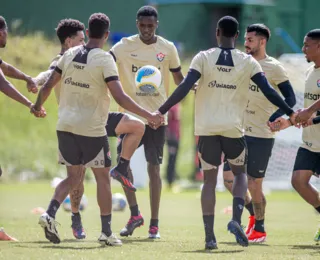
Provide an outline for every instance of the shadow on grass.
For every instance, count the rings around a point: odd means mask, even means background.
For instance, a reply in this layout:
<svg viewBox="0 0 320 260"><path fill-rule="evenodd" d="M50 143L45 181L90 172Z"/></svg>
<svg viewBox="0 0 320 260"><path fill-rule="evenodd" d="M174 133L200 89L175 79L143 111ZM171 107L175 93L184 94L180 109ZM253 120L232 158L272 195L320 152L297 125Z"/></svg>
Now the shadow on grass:
<svg viewBox="0 0 320 260"><path fill-rule="evenodd" d="M292 247L292 249L299 249L297 250L301 249L305 249L303 250L308 249L317 250L319 254L320 252L320 245L288 245Z"/></svg>
<svg viewBox="0 0 320 260"><path fill-rule="evenodd" d="M124 238L122 239L121 239L123 244L140 243L162 243L166 241L158 239L157 239L141 238L143 239L135 238Z"/></svg>
<svg viewBox="0 0 320 260"><path fill-rule="evenodd" d="M221 250L217 249L213 250L207 250L203 249L203 250L184 251L180 251L180 253L194 253L211 254L227 254L240 253L244 251L245 250Z"/></svg>
<svg viewBox="0 0 320 260"><path fill-rule="evenodd" d="M254 246L260 246L264 247L265 246L269 247L269 246L268 244L258 243L249 243L249 247ZM234 246L240 246L238 243L234 242L219 242L219 244L222 244Z"/></svg>

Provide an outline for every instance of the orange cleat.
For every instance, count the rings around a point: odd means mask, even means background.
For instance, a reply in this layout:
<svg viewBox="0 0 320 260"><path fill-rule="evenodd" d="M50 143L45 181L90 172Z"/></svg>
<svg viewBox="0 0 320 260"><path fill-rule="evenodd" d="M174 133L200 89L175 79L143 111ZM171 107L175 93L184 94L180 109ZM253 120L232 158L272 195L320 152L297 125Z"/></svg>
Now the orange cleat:
<svg viewBox="0 0 320 260"><path fill-rule="evenodd" d="M266 236L267 236L266 232L259 232L253 229L249 235L248 238L249 242L254 243L261 243L266 241Z"/></svg>
<svg viewBox="0 0 320 260"><path fill-rule="evenodd" d="M249 222L245 232L247 236L248 237L252 231L254 227L255 223L255 216L249 216Z"/></svg>
<svg viewBox="0 0 320 260"><path fill-rule="evenodd" d="M5 232L3 228L0 228L0 241L13 241L17 242L18 240L15 238L10 236Z"/></svg>

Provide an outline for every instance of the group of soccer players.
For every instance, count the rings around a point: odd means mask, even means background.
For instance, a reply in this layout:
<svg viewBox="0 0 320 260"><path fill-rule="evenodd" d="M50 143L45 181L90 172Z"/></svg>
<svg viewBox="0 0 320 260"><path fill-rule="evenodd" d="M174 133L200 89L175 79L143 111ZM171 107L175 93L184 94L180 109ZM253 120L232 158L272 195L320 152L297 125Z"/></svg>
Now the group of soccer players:
<svg viewBox="0 0 320 260"><path fill-rule="evenodd" d="M138 34L121 40L106 53L102 48L109 36L110 19L104 14L97 13L90 16L86 33L89 41L84 42L84 25L79 21L71 19L61 20L57 28L57 35L61 43L61 51L47 70L33 79L14 69L16 77L27 81L29 91L37 92L37 85L42 85L35 105L23 96L0 73L0 90L14 99L27 106L36 117L44 117L47 113L42 106L54 87L59 107L57 130L59 149L59 162L67 167L67 176L57 187L47 210L40 218L39 223L44 229L46 238L53 243L61 243L56 227L55 215L65 197L70 194L72 209L72 227L75 238L82 239L86 236L78 209L84 191L83 182L86 167L90 167L95 175L97 186L97 198L100 210L102 228L99 242L107 245L118 246L123 244L111 230L111 191L109 175L121 182L130 205L131 217L120 233L121 237L132 235L135 229L144 223L135 194L132 175L129 165L131 156L139 145L144 144L150 182L150 196L151 216L149 228L149 238L160 238L159 227L159 212L161 192L160 166L162 160L165 135L166 115L169 109L184 98L191 89L195 89L195 135L199 136L198 151L204 175L204 182L201 197L206 249L217 249L217 242L214 231L215 190L219 165L224 161L224 183L233 196L233 216L227 227L241 246L248 246L248 242L264 242L267 235L264 228L266 201L262 189L263 180L274 142L274 132L292 125L307 127L303 130L304 145L298 151L292 179L293 188L320 213L320 202L318 191L308 183L312 175L320 172L320 144L317 137L319 118L315 116L320 103L311 104L319 98L320 86L320 30L313 30L306 35L303 49L307 59L316 63L309 71L306 84L305 109L295 113L291 108L296 104L294 92L284 69L278 61L266 54L266 45L271 35L269 29L263 24L248 25L245 35L246 54L234 48L239 34L239 23L234 17L226 16L218 21L216 33L218 47L199 52L193 59L186 77L182 75L179 57L174 44L155 34L158 24L158 13L153 7L145 6L137 11ZM144 65L153 65L160 69L163 79L161 86L153 92L145 92L135 86L135 72ZM121 140L118 149L118 164L109 172L111 164L108 140L108 136L120 136ZM126 113L109 113L110 98L109 91L113 97ZM7 31L5 20L0 18L0 46L4 48ZM244 206L250 213L249 224L244 232L241 226L241 218ZM178 87L168 99L170 71ZM13 76L3 68L4 61L0 66L6 76ZM315 239L320 241L320 231ZM285 113L290 119L281 118ZM278 93L283 95L284 101Z"/></svg>

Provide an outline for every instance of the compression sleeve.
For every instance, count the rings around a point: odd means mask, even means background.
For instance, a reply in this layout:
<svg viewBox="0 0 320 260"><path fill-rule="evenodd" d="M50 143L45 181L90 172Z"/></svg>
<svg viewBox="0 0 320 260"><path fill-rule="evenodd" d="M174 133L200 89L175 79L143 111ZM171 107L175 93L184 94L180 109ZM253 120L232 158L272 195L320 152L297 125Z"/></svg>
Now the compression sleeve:
<svg viewBox="0 0 320 260"><path fill-rule="evenodd" d="M292 114L294 112L285 102L280 96L269 83L266 78L264 74L265 73L258 72L260 73L255 74L251 79L260 89L264 95L270 102L284 111L288 116Z"/></svg>
<svg viewBox="0 0 320 260"><path fill-rule="evenodd" d="M293 88L289 80L286 81L279 84L278 85L279 89L285 99L283 100L292 108L296 103L296 99L295 94L293 90ZM269 121L272 122L285 114L283 110L279 109L273 113L270 118Z"/></svg>

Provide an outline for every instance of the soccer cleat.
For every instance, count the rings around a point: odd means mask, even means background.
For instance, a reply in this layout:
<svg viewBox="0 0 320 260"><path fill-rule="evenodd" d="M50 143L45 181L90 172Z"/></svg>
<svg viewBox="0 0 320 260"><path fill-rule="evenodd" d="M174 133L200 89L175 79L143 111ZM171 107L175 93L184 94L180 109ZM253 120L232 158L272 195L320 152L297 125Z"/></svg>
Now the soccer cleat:
<svg viewBox="0 0 320 260"><path fill-rule="evenodd" d="M151 226L150 228L149 226L149 238L152 239L160 239L160 237L159 228L155 226Z"/></svg>
<svg viewBox="0 0 320 260"><path fill-rule="evenodd" d="M320 242L320 227L319 227L314 237L314 241L318 243Z"/></svg>
<svg viewBox="0 0 320 260"><path fill-rule="evenodd" d="M247 247L248 245L248 239L245 233L241 227L236 221L232 220L228 223L228 225L227 227L230 232L231 233L235 235L236 241L239 244L244 247Z"/></svg>
<svg viewBox="0 0 320 260"><path fill-rule="evenodd" d="M119 172L114 168L110 170L110 173L111 177L119 181L123 187L125 187L130 191L136 192L136 189L129 179Z"/></svg>
<svg viewBox="0 0 320 260"><path fill-rule="evenodd" d="M247 227L245 233L247 236L248 237L253 229L255 224L255 216L249 216L249 222Z"/></svg>
<svg viewBox="0 0 320 260"><path fill-rule="evenodd" d="M120 236L125 236L127 237L132 235L134 230L139 227L143 225L144 225L144 220L141 214L138 215L140 216L131 216L128 222L124 228L120 231Z"/></svg>
<svg viewBox="0 0 320 260"><path fill-rule="evenodd" d="M71 225L74 237L77 239L85 239L86 237L86 235L83 227L81 221L81 219L77 220L76 221L73 217L72 219L72 225Z"/></svg>
<svg viewBox="0 0 320 260"><path fill-rule="evenodd" d="M54 218L50 217L46 212L41 215L38 223L39 223L42 228L43 228L45 233L45 237L51 242L55 244L59 244L60 242L60 238L56 228L57 223Z"/></svg>
<svg viewBox="0 0 320 260"><path fill-rule="evenodd" d="M112 233L109 237L107 235L102 232L98 240L101 245L116 246L122 246L122 241L116 237L116 235Z"/></svg>
<svg viewBox="0 0 320 260"><path fill-rule="evenodd" d="M17 242L18 240L16 238L12 237L5 232L3 227L1 227L0 230L0 241L12 241Z"/></svg>
<svg viewBox="0 0 320 260"><path fill-rule="evenodd" d="M216 241L212 240L210 241L205 243L205 250L211 250L218 249Z"/></svg>
<svg viewBox="0 0 320 260"><path fill-rule="evenodd" d="M249 235L248 237L248 241L254 243L261 243L266 241L266 236L267 236L266 232L259 232L253 229Z"/></svg>

